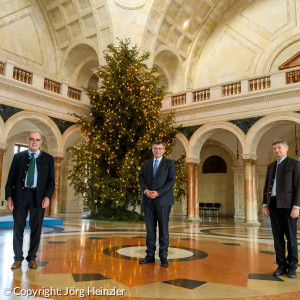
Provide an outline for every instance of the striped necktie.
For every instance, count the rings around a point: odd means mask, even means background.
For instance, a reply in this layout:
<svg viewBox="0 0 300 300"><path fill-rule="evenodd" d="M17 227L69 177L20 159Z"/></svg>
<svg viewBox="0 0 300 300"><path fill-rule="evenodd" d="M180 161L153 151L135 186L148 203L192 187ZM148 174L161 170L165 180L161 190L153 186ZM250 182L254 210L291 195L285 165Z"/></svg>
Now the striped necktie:
<svg viewBox="0 0 300 300"><path fill-rule="evenodd" d="M27 180L26 181L27 187L32 187L34 184L34 180L35 166L35 162L34 153L31 153L31 159L29 165L27 176Z"/></svg>
<svg viewBox="0 0 300 300"><path fill-rule="evenodd" d="M153 176L155 176L156 170L157 172L158 164L158 160L155 160L155 162L153 168Z"/></svg>

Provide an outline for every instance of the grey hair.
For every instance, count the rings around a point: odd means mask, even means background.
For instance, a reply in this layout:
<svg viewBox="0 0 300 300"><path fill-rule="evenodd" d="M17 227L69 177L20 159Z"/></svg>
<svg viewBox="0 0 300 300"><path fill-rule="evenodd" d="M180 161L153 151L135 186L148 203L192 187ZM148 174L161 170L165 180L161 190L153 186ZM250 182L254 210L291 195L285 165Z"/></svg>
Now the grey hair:
<svg viewBox="0 0 300 300"><path fill-rule="evenodd" d="M272 146L277 144L281 144L285 147L288 146L287 142L281 139L276 139L278 140L273 141Z"/></svg>
<svg viewBox="0 0 300 300"><path fill-rule="evenodd" d="M42 140L42 134L40 132L36 131L30 131L32 132L28 132L27 135L27 140L29 140L29 138L30 134L35 133L36 133L40 134L41 138L41 142Z"/></svg>

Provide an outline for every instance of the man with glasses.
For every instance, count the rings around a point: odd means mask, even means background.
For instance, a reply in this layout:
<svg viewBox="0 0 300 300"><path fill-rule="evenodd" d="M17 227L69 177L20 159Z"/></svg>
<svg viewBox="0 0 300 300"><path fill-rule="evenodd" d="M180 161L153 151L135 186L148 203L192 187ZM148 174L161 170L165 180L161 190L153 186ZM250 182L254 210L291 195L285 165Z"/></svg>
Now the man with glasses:
<svg viewBox="0 0 300 300"><path fill-rule="evenodd" d="M35 260L39 246L43 220L44 216L45 208L48 207L55 188L54 169L54 160L52 156L47 153L40 150L42 142L41 134L36 132L30 132L27 137L29 149L15 154L10 168L5 189L5 198L7 201L7 209L13 212L14 223L13 236L14 263L12 264L11 269L19 269L23 260L23 240L24 232L28 210L30 211L30 244L28 254L26 258L29 268L36 269L38 266Z"/></svg>
<svg viewBox="0 0 300 300"><path fill-rule="evenodd" d="M165 150L163 142L159 141L153 142L152 151L154 158L146 161L143 164L139 176L139 182L142 192L141 204L142 204L144 211L147 237L146 238L147 254L145 258L138 263L143 264L151 263L155 261L156 240L156 228L158 222L159 234L159 251L160 263L162 267L168 267L168 261L167 261L169 241L169 229L168 231L169 216L171 208L174 203L173 188L175 181L175 170L174 161L163 157Z"/></svg>

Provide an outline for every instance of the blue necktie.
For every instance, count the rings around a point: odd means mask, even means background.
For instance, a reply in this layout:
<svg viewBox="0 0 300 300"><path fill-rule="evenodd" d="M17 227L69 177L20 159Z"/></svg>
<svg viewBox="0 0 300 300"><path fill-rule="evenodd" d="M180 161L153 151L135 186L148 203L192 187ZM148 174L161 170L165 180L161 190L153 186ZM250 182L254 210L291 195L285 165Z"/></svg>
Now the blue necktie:
<svg viewBox="0 0 300 300"><path fill-rule="evenodd" d="M158 160L155 160L155 162L153 168L153 176L155 176L156 170L157 172L158 164Z"/></svg>

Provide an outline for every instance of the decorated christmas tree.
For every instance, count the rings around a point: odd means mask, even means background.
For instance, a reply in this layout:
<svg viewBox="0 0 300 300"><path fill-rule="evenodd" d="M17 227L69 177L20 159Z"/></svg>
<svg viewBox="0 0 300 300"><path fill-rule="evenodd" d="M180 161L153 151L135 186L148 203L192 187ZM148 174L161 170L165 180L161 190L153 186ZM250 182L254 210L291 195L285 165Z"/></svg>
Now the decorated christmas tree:
<svg viewBox="0 0 300 300"><path fill-rule="evenodd" d="M174 145L174 140L177 130L173 127L174 115L170 114L162 117L160 111L165 89L162 83L162 78L157 73L155 68L148 68L145 62L149 57L149 53L140 54L140 50L136 47L130 47L130 40L121 40L117 46L110 43L104 53L106 64L98 69L99 85L98 90L88 90L90 98L90 118L76 115L77 124L81 126L82 133L87 137L87 141L77 146L69 148L72 154L73 170L69 172L68 177L76 192L81 194L86 205L96 214L112 216L118 211L133 210L140 201L140 190L138 182L138 175L143 161L152 157L152 144L156 139L165 142L166 155L170 153ZM177 171L179 175L178 183L175 189L175 194L182 195L185 190L183 176L183 157L178 164Z"/></svg>

